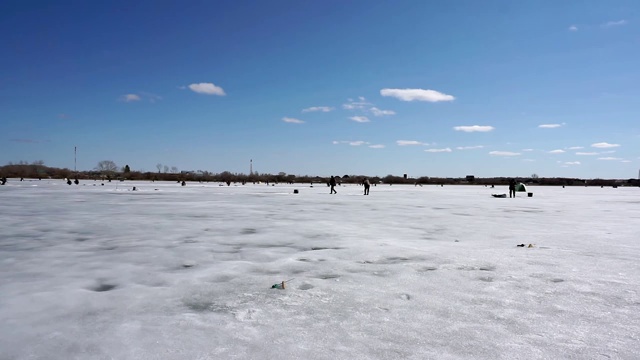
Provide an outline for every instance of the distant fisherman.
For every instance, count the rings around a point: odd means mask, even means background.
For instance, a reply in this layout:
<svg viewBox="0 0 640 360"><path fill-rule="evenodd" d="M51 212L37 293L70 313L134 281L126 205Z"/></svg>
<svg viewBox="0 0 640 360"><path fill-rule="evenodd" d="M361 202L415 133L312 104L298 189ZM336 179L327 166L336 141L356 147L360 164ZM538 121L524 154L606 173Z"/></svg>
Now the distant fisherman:
<svg viewBox="0 0 640 360"><path fill-rule="evenodd" d="M369 195L370 186L370 182L368 178L365 178L363 183L364 185L364 195Z"/></svg>
<svg viewBox="0 0 640 360"><path fill-rule="evenodd" d="M509 180L509 197L512 198L512 197L515 198L516 196L516 182L513 178Z"/></svg>
<svg viewBox="0 0 640 360"><path fill-rule="evenodd" d="M335 189L336 184L336 180L334 176L331 176L329 183L331 190L330 194L337 194L337 191Z"/></svg>

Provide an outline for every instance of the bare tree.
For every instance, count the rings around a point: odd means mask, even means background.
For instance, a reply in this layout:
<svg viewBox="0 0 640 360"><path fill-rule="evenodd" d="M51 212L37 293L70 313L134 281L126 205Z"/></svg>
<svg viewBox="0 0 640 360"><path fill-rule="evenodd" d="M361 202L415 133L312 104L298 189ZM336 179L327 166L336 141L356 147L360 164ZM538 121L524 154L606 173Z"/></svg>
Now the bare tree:
<svg viewBox="0 0 640 360"><path fill-rule="evenodd" d="M164 173L168 173L169 171L169 167L168 165L164 165Z"/></svg>
<svg viewBox="0 0 640 360"><path fill-rule="evenodd" d="M177 167L176 166L172 166L171 168L171 172L174 173L178 173L179 171Z"/></svg>
<svg viewBox="0 0 640 360"><path fill-rule="evenodd" d="M109 160L104 160L99 162L95 169L98 171L104 172L106 173L111 172L115 172L118 170L118 166L113 161Z"/></svg>
<svg viewBox="0 0 640 360"><path fill-rule="evenodd" d="M158 173L160 173L162 169L162 164L160 163L159 162L156 166L157 170L158 168Z"/></svg>

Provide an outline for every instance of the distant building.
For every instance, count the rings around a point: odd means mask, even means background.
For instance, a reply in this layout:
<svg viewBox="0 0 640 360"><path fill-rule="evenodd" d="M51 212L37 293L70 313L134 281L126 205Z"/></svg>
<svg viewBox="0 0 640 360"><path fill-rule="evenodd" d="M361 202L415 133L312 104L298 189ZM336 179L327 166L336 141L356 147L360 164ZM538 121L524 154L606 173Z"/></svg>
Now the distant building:
<svg viewBox="0 0 640 360"><path fill-rule="evenodd" d="M468 175L467 174L466 179L469 182L473 182L475 180L475 176L473 175Z"/></svg>

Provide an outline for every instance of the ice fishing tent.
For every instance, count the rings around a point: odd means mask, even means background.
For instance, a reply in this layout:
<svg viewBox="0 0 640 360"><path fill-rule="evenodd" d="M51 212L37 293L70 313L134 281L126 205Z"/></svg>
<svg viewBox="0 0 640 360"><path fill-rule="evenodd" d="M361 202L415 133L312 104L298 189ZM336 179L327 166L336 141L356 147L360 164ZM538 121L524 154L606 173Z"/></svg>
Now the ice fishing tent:
<svg viewBox="0 0 640 360"><path fill-rule="evenodd" d="M527 192L526 187L523 183L520 183L516 184L516 192Z"/></svg>

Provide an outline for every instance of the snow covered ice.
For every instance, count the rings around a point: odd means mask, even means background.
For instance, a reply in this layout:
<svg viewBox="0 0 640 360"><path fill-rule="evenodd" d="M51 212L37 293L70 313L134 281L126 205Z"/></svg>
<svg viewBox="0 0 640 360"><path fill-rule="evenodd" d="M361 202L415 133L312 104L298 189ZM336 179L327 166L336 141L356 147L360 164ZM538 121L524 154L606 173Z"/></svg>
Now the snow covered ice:
<svg viewBox="0 0 640 360"><path fill-rule="evenodd" d="M330 195L326 185L237 185L132 182L104 183L86 181L70 186L60 180L10 181L0 188L0 359L639 359L640 350L640 188L566 187L530 187L534 197L519 193L517 199L493 199L490 193L502 191L478 186L374 186L370 196L362 196L362 186L337 186L338 195ZM271 289L271 285L293 278L285 290ZM533 244L533 248L515 246Z"/></svg>

